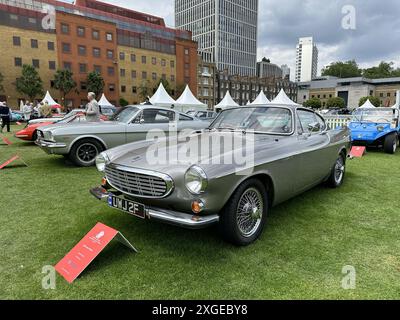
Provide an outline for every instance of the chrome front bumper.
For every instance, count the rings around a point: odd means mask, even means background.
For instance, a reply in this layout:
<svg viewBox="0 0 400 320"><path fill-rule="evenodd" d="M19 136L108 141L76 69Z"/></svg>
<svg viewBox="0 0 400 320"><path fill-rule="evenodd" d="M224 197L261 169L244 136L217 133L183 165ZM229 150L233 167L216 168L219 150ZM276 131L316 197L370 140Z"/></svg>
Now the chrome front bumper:
<svg viewBox="0 0 400 320"><path fill-rule="evenodd" d="M169 210L167 210L158 208L146 207L146 216L149 220L153 220L189 229L200 229L208 227L219 222L219 215L200 216ZM108 191L101 187L90 189L90 193L96 198L104 202L107 202L109 195L113 195L113 193Z"/></svg>
<svg viewBox="0 0 400 320"><path fill-rule="evenodd" d="M66 148L67 146L67 145L62 143L58 143L46 141L44 141L40 139L39 139L35 141L35 144L39 146L41 148L46 152L50 154L52 154L54 149L59 149Z"/></svg>

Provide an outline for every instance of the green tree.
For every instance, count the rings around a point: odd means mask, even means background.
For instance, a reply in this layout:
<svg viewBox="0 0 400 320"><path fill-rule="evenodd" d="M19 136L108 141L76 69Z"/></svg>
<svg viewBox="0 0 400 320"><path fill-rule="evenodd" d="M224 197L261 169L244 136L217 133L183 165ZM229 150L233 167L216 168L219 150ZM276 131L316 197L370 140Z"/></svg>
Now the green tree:
<svg viewBox="0 0 400 320"><path fill-rule="evenodd" d="M22 72L21 77L18 78L15 83L16 89L18 92L30 98L30 100L34 100L38 95L43 95L44 93L43 87L43 83L36 69L32 65L28 65L24 64L22 68Z"/></svg>
<svg viewBox="0 0 400 320"><path fill-rule="evenodd" d="M125 99L121 97L119 100L119 104L121 107L125 107L125 106L129 105L129 102Z"/></svg>
<svg viewBox="0 0 400 320"><path fill-rule="evenodd" d="M334 76L340 78L344 78L359 77L362 75L362 71L359 67L355 60L349 60L351 61L341 62L336 62L332 63L328 66L322 69L322 73L321 71L322 76Z"/></svg>
<svg viewBox="0 0 400 320"><path fill-rule="evenodd" d="M103 91L105 84L103 77L96 71L92 71L94 72L90 72L87 77L87 88L88 92L92 92L95 93L98 99Z"/></svg>
<svg viewBox="0 0 400 320"><path fill-rule="evenodd" d="M329 99L328 98L327 104L327 108L330 109L338 109L345 108L345 100L343 98L339 97L333 97Z"/></svg>
<svg viewBox="0 0 400 320"><path fill-rule="evenodd" d="M393 65L395 64L392 62L386 62L382 61L378 66L365 69L363 72L363 76L366 78L372 79L383 78L395 77L400 75L400 69L394 69Z"/></svg>
<svg viewBox="0 0 400 320"><path fill-rule="evenodd" d="M147 97L152 95L153 93L153 88L151 88L150 83L148 80L143 80L138 88L138 90L139 96L144 100L142 101L146 100Z"/></svg>
<svg viewBox="0 0 400 320"><path fill-rule="evenodd" d="M182 94L184 91L186 87L186 85L184 84L178 84L175 91L175 98L179 98Z"/></svg>
<svg viewBox="0 0 400 320"><path fill-rule="evenodd" d="M321 100L317 98L311 98L303 103L303 106L307 108L318 109L320 109L322 106Z"/></svg>
<svg viewBox="0 0 400 320"><path fill-rule="evenodd" d="M60 91L64 102L65 104L65 99L69 92L70 93L77 86L76 82L73 79L73 73L69 70L59 70L55 73L54 84L54 88Z"/></svg>
<svg viewBox="0 0 400 320"><path fill-rule="evenodd" d="M368 96L366 97L362 97L359 101L359 106L361 106L365 104L367 100L371 100L370 101L375 107L379 107L381 106L381 102L379 98L372 96Z"/></svg>
<svg viewBox="0 0 400 320"><path fill-rule="evenodd" d="M0 92L3 92L4 90L3 84L4 78L4 77L0 71Z"/></svg>
<svg viewBox="0 0 400 320"><path fill-rule="evenodd" d="M156 84L156 86L154 87L158 88L160 84L161 83L162 83L165 89L169 95L172 95L172 93L174 89L172 88L171 87L169 82L167 81L169 80L164 79L160 79Z"/></svg>

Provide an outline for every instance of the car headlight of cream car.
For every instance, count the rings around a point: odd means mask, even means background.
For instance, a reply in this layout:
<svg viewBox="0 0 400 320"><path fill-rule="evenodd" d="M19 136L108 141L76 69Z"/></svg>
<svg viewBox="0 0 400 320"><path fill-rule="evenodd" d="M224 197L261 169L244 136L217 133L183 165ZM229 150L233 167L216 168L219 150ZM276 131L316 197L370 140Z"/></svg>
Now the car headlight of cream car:
<svg viewBox="0 0 400 320"><path fill-rule="evenodd" d="M44 135L44 140L48 141L55 142L54 137L52 133L53 132L47 131L45 131L43 137Z"/></svg>
<svg viewBox="0 0 400 320"><path fill-rule="evenodd" d="M185 185L189 192L193 194L198 195L204 193L207 188L208 184L208 179L206 174L202 168L196 165L194 165L187 170L185 174Z"/></svg>
<svg viewBox="0 0 400 320"><path fill-rule="evenodd" d="M106 165L110 162L110 159L107 153L105 152L103 152L97 156L96 161L96 166L98 170L98 171L102 172L106 171L105 170Z"/></svg>

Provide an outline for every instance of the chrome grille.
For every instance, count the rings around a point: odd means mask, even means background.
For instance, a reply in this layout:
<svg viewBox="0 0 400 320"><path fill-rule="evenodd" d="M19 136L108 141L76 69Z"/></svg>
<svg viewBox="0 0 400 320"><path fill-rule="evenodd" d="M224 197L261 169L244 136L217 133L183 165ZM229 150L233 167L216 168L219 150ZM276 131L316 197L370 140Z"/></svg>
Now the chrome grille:
<svg viewBox="0 0 400 320"><path fill-rule="evenodd" d="M111 186L124 193L134 196L146 198L162 198L168 196L172 190L173 186L172 179L168 176L163 174L145 170L113 165L107 165L105 171L107 180Z"/></svg>

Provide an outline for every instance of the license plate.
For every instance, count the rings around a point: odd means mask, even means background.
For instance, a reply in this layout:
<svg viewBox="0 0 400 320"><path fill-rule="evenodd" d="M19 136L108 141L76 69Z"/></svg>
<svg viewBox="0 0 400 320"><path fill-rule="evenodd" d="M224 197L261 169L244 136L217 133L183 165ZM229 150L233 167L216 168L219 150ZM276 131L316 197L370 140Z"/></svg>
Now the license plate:
<svg viewBox="0 0 400 320"><path fill-rule="evenodd" d="M120 198L110 195L108 199L108 205L113 208L117 209L132 215L140 218L145 219L146 213L145 215L146 210L144 205L139 203L138 203L128 200Z"/></svg>

